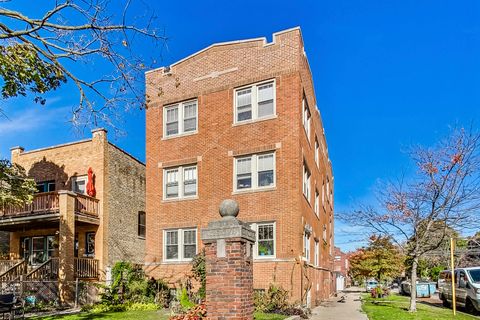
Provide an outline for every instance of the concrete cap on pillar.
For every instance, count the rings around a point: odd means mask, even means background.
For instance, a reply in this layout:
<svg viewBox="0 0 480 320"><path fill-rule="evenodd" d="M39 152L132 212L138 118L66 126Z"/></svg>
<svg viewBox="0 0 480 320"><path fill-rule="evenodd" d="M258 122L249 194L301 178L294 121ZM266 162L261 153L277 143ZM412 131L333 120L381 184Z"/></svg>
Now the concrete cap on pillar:
<svg viewBox="0 0 480 320"><path fill-rule="evenodd" d="M238 216L239 212L239 207L238 203L234 200L230 199L227 199L222 201L219 208L219 212L223 219L224 218L231 217L235 218Z"/></svg>

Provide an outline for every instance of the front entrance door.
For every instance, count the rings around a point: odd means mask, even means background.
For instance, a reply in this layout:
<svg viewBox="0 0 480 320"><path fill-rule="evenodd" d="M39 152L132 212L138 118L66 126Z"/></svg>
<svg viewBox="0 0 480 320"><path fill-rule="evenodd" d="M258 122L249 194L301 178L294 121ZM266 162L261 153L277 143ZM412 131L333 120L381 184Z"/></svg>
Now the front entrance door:
<svg viewBox="0 0 480 320"><path fill-rule="evenodd" d="M39 265L45 262L49 259L53 257L55 249L55 236L35 236L33 237L26 237L22 239L22 257L26 260L28 264L33 265Z"/></svg>

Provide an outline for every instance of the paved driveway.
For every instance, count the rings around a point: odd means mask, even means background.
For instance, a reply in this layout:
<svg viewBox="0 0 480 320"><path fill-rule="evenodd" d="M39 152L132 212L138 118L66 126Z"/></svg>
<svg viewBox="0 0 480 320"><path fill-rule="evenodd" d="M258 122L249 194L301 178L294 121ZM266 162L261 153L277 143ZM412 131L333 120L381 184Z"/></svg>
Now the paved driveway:
<svg viewBox="0 0 480 320"><path fill-rule="evenodd" d="M368 320L367 316L361 310L361 304L360 297L362 292L360 288L351 287L344 292L338 294L338 297L334 297L329 300L324 302L318 307L312 310L312 320ZM345 303L338 302L342 296L345 296Z"/></svg>

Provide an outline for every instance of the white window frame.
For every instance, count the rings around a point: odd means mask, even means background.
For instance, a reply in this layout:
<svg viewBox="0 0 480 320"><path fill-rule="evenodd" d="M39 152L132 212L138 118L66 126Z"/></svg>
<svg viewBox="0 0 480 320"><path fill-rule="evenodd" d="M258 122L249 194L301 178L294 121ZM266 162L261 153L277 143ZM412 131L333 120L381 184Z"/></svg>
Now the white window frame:
<svg viewBox="0 0 480 320"><path fill-rule="evenodd" d="M314 246L314 251L315 249L314 256L314 266L317 267L319 266L319 264L320 248L319 241L315 240L314 241L315 245Z"/></svg>
<svg viewBox="0 0 480 320"><path fill-rule="evenodd" d="M198 232L197 228L174 228L172 229L167 229L163 230L163 253L162 257L164 262L185 262L192 261L193 258L184 258L184 232L189 231L195 231L195 237L196 241L195 246L196 244L195 254L198 254ZM177 238L178 255L178 259L167 259L166 240L167 232L171 231L177 231L178 239Z"/></svg>
<svg viewBox="0 0 480 320"><path fill-rule="evenodd" d="M233 124L240 124L253 122L277 117L276 104L276 79L270 79L264 81L244 86L237 88L235 88L233 97L234 103L234 110L233 117L234 115ZM261 117L258 117L258 88L264 85L269 83L273 83L273 114ZM240 121L237 120L237 92L250 88L251 88L251 101L252 115L251 119L244 120Z"/></svg>
<svg viewBox="0 0 480 320"><path fill-rule="evenodd" d="M311 198L310 200L311 192L311 172L304 160L302 176L303 193L308 202L309 204L311 200Z"/></svg>
<svg viewBox="0 0 480 320"><path fill-rule="evenodd" d="M319 203L319 194L318 189L315 189L315 193L314 208L315 215L316 215L318 219L320 214Z"/></svg>
<svg viewBox="0 0 480 320"><path fill-rule="evenodd" d="M84 181L85 183L85 192L83 193L79 193L81 194L87 195L87 192L88 176L86 175L82 176L73 176L71 179L72 183L71 186L71 190L76 193L78 193L75 189L75 186L78 181Z"/></svg>
<svg viewBox="0 0 480 320"><path fill-rule="evenodd" d="M311 234L310 234L306 231L304 231L303 236L303 259L308 263L310 263L311 251L310 253L311 241Z"/></svg>
<svg viewBox="0 0 480 320"><path fill-rule="evenodd" d="M255 154L244 155L238 156L233 158L234 164L233 163L234 168L233 177L233 188L234 192L242 192L255 191L276 188L276 151L270 151L272 152L267 152ZM258 186L258 158L264 155L273 155L273 186ZM245 188L237 189L237 160L246 158L251 158L251 188Z"/></svg>
<svg viewBox="0 0 480 320"><path fill-rule="evenodd" d="M319 139L315 138L315 150L314 148L315 155L314 153L315 162L318 168L319 166L319 145L318 140Z"/></svg>
<svg viewBox="0 0 480 320"><path fill-rule="evenodd" d="M186 165L163 168L163 200L168 201L172 200L187 199L198 198L198 187L199 181L198 176L198 168L197 164L190 164ZM195 194L193 195L184 196L184 188L185 190L184 181L184 170L195 167L196 171L196 187ZM177 176L178 182L178 197L173 197L167 198L167 172L172 170L178 170Z"/></svg>
<svg viewBox="0 0 480 320"><path fill-rule="evenodd" d="M322 205L325 212L325 182L323 179L322 184Z"/></svg>
<svg viewBox="0 0 480 320"><path fill-rule="evenodd" d="M311 114L308 103L305 96L304 96L302 100L302 121L303 125L307 138L307 139L310 143L311 121Z"/></svg>
<svg viewBox="0 0 480 320"><path fill-rule="evenodd" d="M276 236L276 222L256 222L251 224L250 225L251 229L255 231L256 239L256 241L253 247L253 258L257 260L262 260L275 259L276 257L277 250L276 243L277 245ZM258 229L259 226L263 226L266 225L273 225L273 242L274 254L272 255L258 255L258 242L259 238Z"/></svg>
<svg viewBox="0 0 480 320"><path fill-rule="evenodd" d="M198 133L198 118L199 112L198 99L193 99L181 102L164 106L163 109L163 138L172 138L177 137L194 134ZM185 106L190 104L195 102L196 106L196 130L184 132L184 110ZM178 133L176 134L167 135L167 111L173 108L178 108Z"/></svg>

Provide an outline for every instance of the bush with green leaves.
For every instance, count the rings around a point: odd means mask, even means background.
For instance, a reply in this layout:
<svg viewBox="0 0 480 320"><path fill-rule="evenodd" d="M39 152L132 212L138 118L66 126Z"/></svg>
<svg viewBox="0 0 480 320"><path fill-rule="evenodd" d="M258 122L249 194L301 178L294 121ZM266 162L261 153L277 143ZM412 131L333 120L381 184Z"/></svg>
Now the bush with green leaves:
<svg viewBox="0 0 480 320"><path fill-rule="evenodd" d="M205 250L203 249L200 253L195 256L192 261L192 272L194 279L198 281L200 283L200 287L198 291L197 292L198 297L202 300L205 299L206 291L206 271Z"/></svg>
<svg viewBox="0 0 480 320"><path fill-rule="evenodd" d="M255 310L259 312L277 312L282 311L287 309L291 306L288 301L288 291L279 286L271 284L266 292L260 291L255 291L254 296Z"/></svg>

